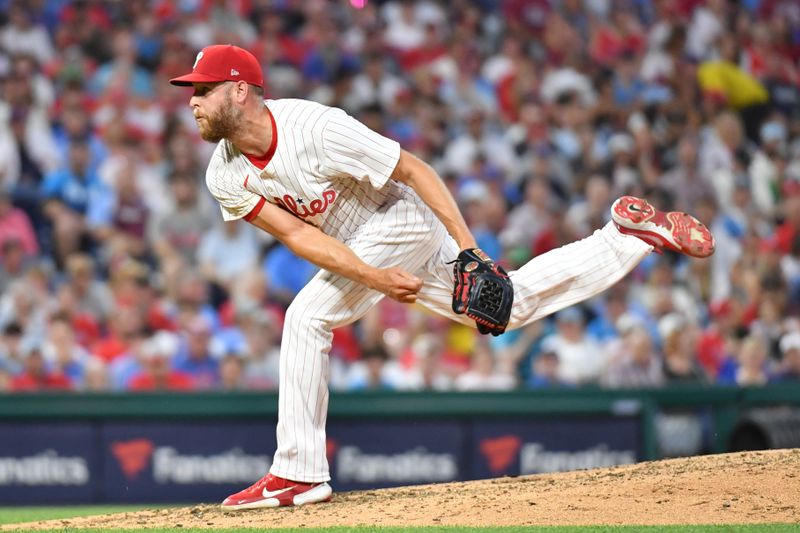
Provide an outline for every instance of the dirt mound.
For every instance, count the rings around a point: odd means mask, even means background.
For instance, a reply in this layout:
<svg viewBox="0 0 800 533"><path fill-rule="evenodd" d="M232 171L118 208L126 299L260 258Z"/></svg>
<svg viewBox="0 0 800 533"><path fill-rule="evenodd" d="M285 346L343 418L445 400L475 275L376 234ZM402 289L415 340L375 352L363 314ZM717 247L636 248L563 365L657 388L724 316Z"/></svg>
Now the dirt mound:
<svg viewBox="0 0 800 533"><path fill-rule="evenodd" d="M243 527L311 527L373 525L390 526L465 525L570 525L800 523L800 449L715 455L644 463L629 466L573 472L336 494L331 502L307 507L257 510L231 514L222 513L218 505L200 505L188 508L156 510L5 526L0 529L11 531L14 527L28 529L108 527L126 528L183 526L200 528Z"/></svg>

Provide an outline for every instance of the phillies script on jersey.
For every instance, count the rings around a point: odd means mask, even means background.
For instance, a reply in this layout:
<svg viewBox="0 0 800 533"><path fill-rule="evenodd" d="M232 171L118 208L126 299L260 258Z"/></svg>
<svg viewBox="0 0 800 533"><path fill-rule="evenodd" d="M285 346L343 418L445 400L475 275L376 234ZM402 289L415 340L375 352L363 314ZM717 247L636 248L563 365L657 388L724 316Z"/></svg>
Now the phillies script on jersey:
<svg viewBox="0 0 800 533"><path fill-rule="evenodd" d="M299 198L296 200L289 194L284 195L283 199L274 196L275 203L288 211L301 218L311 217L325 212L329 205L333 204L336 198L336 192L331 189L323 192L323 200L315 199L310 202L308 206L303 205L303 200Z"/></svg>

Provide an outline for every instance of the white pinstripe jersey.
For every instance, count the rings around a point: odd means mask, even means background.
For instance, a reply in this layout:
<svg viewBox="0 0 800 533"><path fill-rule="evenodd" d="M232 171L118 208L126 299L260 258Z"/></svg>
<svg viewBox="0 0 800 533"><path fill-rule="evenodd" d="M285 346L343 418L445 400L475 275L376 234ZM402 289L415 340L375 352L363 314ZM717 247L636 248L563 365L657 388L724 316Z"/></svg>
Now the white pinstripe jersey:
<svg viewBox="0 0 800 533"><path fill-rule="evenodd" d="M206 186L220 204L224 220L255 217L264 201L276 204L332 236L344 241L389 198L399 196L402 186L390 178L400 156L400 144L371 130L339 109L300 99L265 100L265 104L273 116L276 136L266 158L268 162L263 168L237 149L227 140L220 141L213 154L206 173Z"/></svg>

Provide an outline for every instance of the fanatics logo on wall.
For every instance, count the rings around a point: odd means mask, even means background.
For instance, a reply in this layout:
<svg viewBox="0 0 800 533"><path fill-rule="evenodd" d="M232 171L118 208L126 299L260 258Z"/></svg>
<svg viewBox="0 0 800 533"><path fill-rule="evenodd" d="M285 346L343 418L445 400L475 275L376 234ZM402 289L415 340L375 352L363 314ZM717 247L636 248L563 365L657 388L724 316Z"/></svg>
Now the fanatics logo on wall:
<svg viewBox="0 0 800 533"><path fill-rule="evenodd" d="M115 442L111 445L112 453L119 463L122 471L128 480L136 479L141 472L148 466L154 450L153 442L147 439L137 439L132 441L122 442Z"/></svg>
<svg viewBox="0 0 800 533"><path fill-rule="evenodd" d="M253 455L236 448L215 453L201 454L186 454L171 446L156 446L152 440L141 438L128 441L118 441L111 444L111 452L117 460L124 475L130 481L134 481L150 466L152 470L152 479L158 484L185 484L206 483L219 484L244 482L250 480L252 472L269 470L271 463L271 457L264 455Z"/></svg>
<svg viewBox="0 0 800 533"><path fill-rule="evenodd" d="M458 456L454 453L438 453L421 446L393 453L369 453L356 446L348 445L340 447L336 456L336 481L372 484L377 483L411 483L452 481L458 478Z"/></svg>
<svg viewBox="0 0 800 533"><path fill-rule="evenodd" d="M64 456L52 449L48 449L40 453L33 455L18 457L0 457L0 486L16 485L29 486L79 486L86 485L90 478L89 468L85 458L77 456Z"/></svg>
<svg viewBox="0 0 800 533"><path fill-rule="evenodd" d="M609 467L621 465L632 464L636 462L636 453L632 450L611 449L607 444L600 444L586 448L571 451L557 450L548 450L543 444L536 442L525 443L520 452L520 474L547 473Z"/></svg>
<svg viewBox="0 0 800 533"><path fill-rule="evenodd" d="M613 466L634 463L641 455L641 418L629 416L599 416L595 418L572 419L568 421L554 420L546 418L503 422L484 421L476 423L473 427L475 442L471 475L479 478L503 475L520 475Z"/></svg>
<svg viewBox="0 0 800 533"><path fill-rule="evenodd" d="M508 435L495 438L483 439L480 443L480 450L487 460L489 468L493 474L498 474L504 472L512 465L517 457L522 441L520 437L515 435Z"/></svg>
<svg viewBox="0 0 800 533"><path fill-rule="evenodd" d="M233 448L215 453L200 454L196 453L183 453L177 448L170 446L160 446L155 449L152 460L153 480L158 484L178 484L183 485L206 484L226 484L252 482L253 472L264 472L269 471L273 458L269 455L247 453L240 448Z"/></svg>

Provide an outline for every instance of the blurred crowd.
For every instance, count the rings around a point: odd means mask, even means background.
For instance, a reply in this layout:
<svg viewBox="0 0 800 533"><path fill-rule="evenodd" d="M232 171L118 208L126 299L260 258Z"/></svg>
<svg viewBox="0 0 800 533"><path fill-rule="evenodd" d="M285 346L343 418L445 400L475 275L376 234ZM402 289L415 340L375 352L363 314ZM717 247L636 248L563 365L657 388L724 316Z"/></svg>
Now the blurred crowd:
<svg viewBox="0 0 800 533"><path fill-rule="evenodd" d="M714 230L718 252L707 261L653 253L627 278L600 297L503 336L491 339L416 307L385 300L358 323L335 331L329 379L334 390L499 390L548 387L649 387L681 382L753 386L800 379L800 4L795 0L400 0L356 2L328 0L134 0L130 1L0 0L0 391L276 390L282 322L288 303L317 270L245 222L224 222L204 186L204 171L213 146L200 140L187 102L192 90L169 86L168 78L185 73L202 46L230 42L251 50L265 68L268 98L301 97L340 107L435 166L452 191L481 247L511 269L548 250L584 237L608 221L610 203L621 194L644 195L660 208L689 210Z"/></svg>

